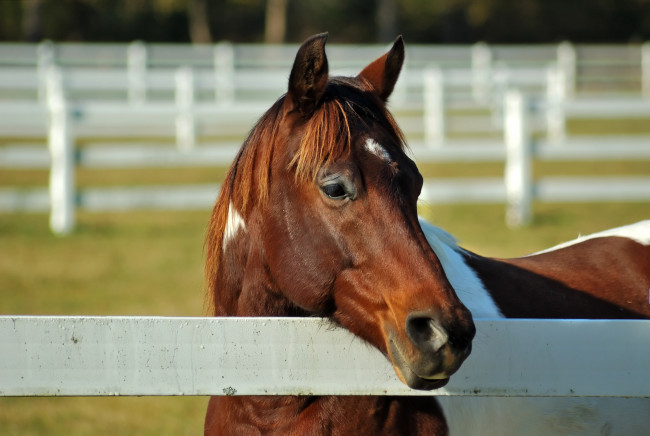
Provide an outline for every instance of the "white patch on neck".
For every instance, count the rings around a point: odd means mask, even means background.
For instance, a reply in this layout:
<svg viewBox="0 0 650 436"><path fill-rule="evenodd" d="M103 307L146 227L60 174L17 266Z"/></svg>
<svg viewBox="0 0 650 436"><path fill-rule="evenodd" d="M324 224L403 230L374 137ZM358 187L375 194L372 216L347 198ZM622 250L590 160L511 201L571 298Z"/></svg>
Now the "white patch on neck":
<svg viewBox="0 0 650 436"><path fill-rule="evenodd" d="M420 224L427 240L441 263L448 280L461 301L471 311L473 318L503 318L503 316L482 282L474 270L467 265L461 253L461 249L452 235L420 218Z"/></svg>
<svg viewBox="0 0 650 436"><path fill-rule="evenodd" d="M375 155L384 161L388 162L392 162L392 158L385 148L373 139L368 137L365 142L365 146L366 150Z"/></svg>
<svg viewBox="0 0 650 436"><path fill-rule="evenodd" d="M532 254L531 255L546 253L577 244L590 239L605 237L621 237L630 239L642 245L650 246L650 219L632 224L616 228L610 229L600 232L584 236L578 236L578 238Z"/></svg>
<svg viewBox="0 0 650 436"><path fill-rule="evenodd" d="M242 217L234 207L231 201L229 204L228 212L222 245L222 249L226 250L226 247L231 240L234 239L240 230L246 230L246 225Z"/></svg>

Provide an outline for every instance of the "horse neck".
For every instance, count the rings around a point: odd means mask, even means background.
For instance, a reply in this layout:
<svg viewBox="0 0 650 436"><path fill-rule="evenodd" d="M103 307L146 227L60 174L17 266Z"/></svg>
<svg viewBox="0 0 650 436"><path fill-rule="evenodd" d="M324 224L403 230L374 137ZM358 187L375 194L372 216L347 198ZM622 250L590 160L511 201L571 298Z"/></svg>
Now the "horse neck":
<svg viewBox="0 0 650 436"><path fill-rule="evenodd" d="M222 258L214 287L217 294L215 301L215 316L308 316L305 312L288 301L278 289L268 271L262 239L254 212L248 217L246 226L239 229L224 246Z"/></svg>

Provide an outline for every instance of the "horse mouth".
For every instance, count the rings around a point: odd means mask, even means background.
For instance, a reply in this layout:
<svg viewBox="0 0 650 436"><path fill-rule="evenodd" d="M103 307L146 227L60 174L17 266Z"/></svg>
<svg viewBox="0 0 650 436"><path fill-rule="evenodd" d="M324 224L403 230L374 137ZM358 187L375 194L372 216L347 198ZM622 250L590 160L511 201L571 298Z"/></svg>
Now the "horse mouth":
<svg viewBox="0 0 650 436"><path fill-rule="evenodd" d="M408 385L411 389L424 390L426 391L438 389L444 387L449 382L450 378L438 379L431 379L421 378L417 376L417 380L412 380Z"/></svg>
<svg viewBox="0 0 650 436"><path fill-rule="evenodd" d="M442 388L448 383L450 379L449 375L440 373L429 375L425 375L416 373L410 364L405 359L399 347L392 338L389 341L389 354L396 373L400 380L412 389L423 390L432 390Z"/></svg>

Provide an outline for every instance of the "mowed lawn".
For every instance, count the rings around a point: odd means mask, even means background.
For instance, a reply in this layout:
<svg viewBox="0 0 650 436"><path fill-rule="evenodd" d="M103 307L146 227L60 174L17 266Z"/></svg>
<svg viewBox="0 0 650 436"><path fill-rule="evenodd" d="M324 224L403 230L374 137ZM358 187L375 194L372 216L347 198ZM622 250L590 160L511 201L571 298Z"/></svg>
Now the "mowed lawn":
<svg viewBox="0 0 650 436"><path fill-rule="evenodd" d="M205 316L203 293L203 238L210 210L196 212L179 212L79 213L77 227L73 234L64 238L53 236L48 230L48 216L40 214L0 214L0 314ZM207 397L120 397L114 398L0 398L0 435L84 435L89 434L200 435ZM650 218L650 203L535 204L533 224L528 228L512 230L505 226L504 205L423 205L421 214L457 236L463 246L483 254L494 256L516 256L539 250L583 234ZM546 165L536 166L536 174L605 174L650 174L650 163L646 162ZM428 176L442 177L499 175L503 170L500 165L426 166L422 167ZM191 183L210 179L215 174L202 176L200 172L164 170L151 176L157 184L172 180ZM127 171L114 181L105 175L81 174L82 184L112 183L129 184L142 182L130 180ZM0 185L30 186L30 176L0 172Z"/></svg>

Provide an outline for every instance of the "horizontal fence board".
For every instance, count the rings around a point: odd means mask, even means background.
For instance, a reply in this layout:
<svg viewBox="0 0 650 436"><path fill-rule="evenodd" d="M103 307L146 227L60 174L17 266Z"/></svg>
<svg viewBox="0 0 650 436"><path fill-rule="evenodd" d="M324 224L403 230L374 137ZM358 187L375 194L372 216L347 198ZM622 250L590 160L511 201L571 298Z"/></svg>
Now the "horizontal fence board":
<svg viewBox="0 0 650 436"><path fill-rule="evenodd" d="M502 178L487 178L426 179L425 180L418 201L427 203L442 204L473 203L502 203L506 201L506 188Z"/></svg>
<svg viewBox="0 0 650 436"><path fill-rule="evenodd" d="M85 167L99 168L175 167L198 166L230 166L242 143L235 141L221 141L216 143L204 143L190 150L179 150L177 146L163 143L99 143L77 148L75 152L78 164ZM534 148L534 155L541 160L552 161L575 160L583 161L616 160L633 160L650 159L650 137L644 136L638 138L624 137L599 138L589 137L569 138L562 146L544 141L537 141ZM455 139L445 141L444 145L435 147L427 146L421 141L413 141L407 151L418 162L473 162L504 161L507 153L502 139L489 140ZM50 154L45 143L0 146L0 167L13 169L28 168L50 168Z"/></svg>
<svg viewBox="0 0 650 436"><path fill-rule="evenodd" d="M583 396L650 397L650 321L520 320L478 320L473 353L447 387L431 392L413 391L399 381L386 357L345 330L331 326L328 321L318 318L175 318L153 317L45 317L8 315L0 318L0 396L218 395L291 395L320 394L532 396Z"/></svg>
<svg viewBox="0 0 650 436"><path fill-rule="evenodd" d="M610 201L616 202L637 201L650 201L650 177L619 176L615 177L603 176L594 176L592 177L551 177L539 179L534 186L536 199L543 202L588 202L593 201L597 202Z"/></svg>
<svg viewBox="0 0 650 436"><path fill-rule="evenodd" d="M189 150L179 150L177 146L158 142L140 142L134 143L111 143L103 142L77 148L75 152L78 164L85 167L100 168L171 167L200 166L229 166L242 145L240 141L205 142ZM541 140L535 142L534 156L540 160L551 161L577 160L582 161L617 160L637 160L650 159L650 136L632 137L613 137L570 137L561 145ZM507 153L502 139L480 139L450 139L440 146L428 146L421 141L411 141L408 152L417 162L473 162L504 161ZM0 145L0 167L13 169L28 168L50 168L50 155L45 142L40 144Z"/></svg>
<svg viewBox="0 0 650 436"><path fill-rule="evenodd" d="M213 206L218 194L219 188L218 184L197 184L193 185L166 185L119 187L97 187L80 189L76 195L76 204L80 209L92 211L124 211L152 209L157 210L197 210L208 209ZM650 177L549 177L539 179L533 186L536 200L542 202L590 202L608 201L621 202L650 201ZM489 178L467 178L425 179L419 202L439 204L476 203L505 203L507 199L506 187L502 178ZM0 188L0 211L48 212L50 205L48 190L42 188L22 189Z"/></svg>
<svg viewBox="0 0 650 436"><path fill-rule="evenodd" d="M29 212L48 212L50 209L50 194L48 188L34 188L16 189L0 187L0 212L14 212L18 211Z"/></svg>
<svg viewBox="0 0 650 436"><path fill-rule="evenodd" d="M117 188L88 188L81 190L78 196L78 205L83 209L93 211L123 211L143 209L184 210L198 210L209 209L216 201L219 190L218 184L202 184L199 185L138 186Z"/></svg>

